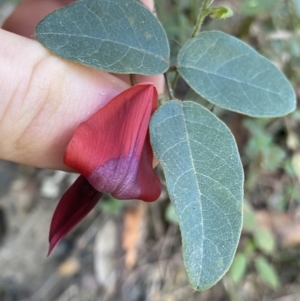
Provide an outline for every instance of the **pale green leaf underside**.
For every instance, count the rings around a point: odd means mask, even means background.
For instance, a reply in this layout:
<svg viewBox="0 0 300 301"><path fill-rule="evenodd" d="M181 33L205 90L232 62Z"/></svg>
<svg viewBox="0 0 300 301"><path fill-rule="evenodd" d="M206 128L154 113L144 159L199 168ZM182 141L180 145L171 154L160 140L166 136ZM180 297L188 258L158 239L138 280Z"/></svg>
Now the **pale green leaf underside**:
<svg viewBox="0 0 300 301"><path fill-rule="evenodd" d="M282 116L294 110L296 103L295 93L292 87L280 70L250 47L241 41L224 33L216 31L204 32L192 39L182 48L178 56L178 69L180 74L195 91L210 102L226 109L238 112L255 117L271 117Z"/></svg>
<svg viewBox="0 0 300 301"><path fill-rule="evenodd" d="M80 0L71 5L58 10L45 17L38 25L36 29L36 38L46 47L59 56L74 61L96 68L110 72L123 73L130 73L150 75L162 73L168 69L169 65L169 44L164 30L159 22L148 9L136 0Z"/></svg>
<svg viewBox="0 0 300 301"><path fill-rule="evenodd" d="M234 138L225 124L210 112L200 105L190 101L182 102L173 100L168 102L157 110L150 123L150 131L152 147L164 170L169 194L178 216L182 235L184 260L189 280L194 289L205 290L215 284L224 274L230 266L239 240L242 223L243 175L242 167Z"/></svg>

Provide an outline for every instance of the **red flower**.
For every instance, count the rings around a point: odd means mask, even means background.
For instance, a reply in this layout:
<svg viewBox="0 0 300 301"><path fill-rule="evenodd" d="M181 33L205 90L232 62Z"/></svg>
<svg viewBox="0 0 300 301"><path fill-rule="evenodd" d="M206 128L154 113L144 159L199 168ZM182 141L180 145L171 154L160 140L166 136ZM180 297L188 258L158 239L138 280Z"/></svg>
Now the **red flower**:
<svg viewBox="0 0 300 301"><path fill-rule="evenodd" d="M125 200L132 199L138 199L149 202L156 200L160 194L160 182L152 167L153 156L148 127L152 113L157 107L157 91L152 83L144 83L132 87L118 95L89 119L78 127L67 148L64 159L65 164L78 171L82 174L62 197L54 213L51 224L49 237L50 245L48 255L61 238L86 216L97 203L103 193L110 193L116 198Z"/></svg>

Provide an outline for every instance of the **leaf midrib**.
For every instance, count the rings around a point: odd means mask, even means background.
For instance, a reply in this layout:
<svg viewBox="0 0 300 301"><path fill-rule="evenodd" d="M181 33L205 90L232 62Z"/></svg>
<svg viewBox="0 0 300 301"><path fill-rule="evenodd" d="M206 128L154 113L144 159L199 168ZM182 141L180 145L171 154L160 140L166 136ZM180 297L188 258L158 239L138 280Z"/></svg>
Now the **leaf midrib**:
<svg viewBox="0 0 300 301"><path fill-rule="evenodd" d="M276 95L280 97L282 97L282 95L278 93L264 89L258 86L249 84L249 83L244 82L228 77L218 74L211 72L209 72L203 69L197 68L192 66L184 65L179 65L178 68L183 68L190 69L198 71L205 73L209 75L214 75L217 77L218 77L229 80L235 82L239 84L244 84L252 88L252 87L265 92Z"/></svg>
<svg viewBox="0 0 300 301"><path fill-rule="evenodd" d="M198 188L199 199L198 200L200 201L198 201L200 209L200 216L202 223L202 227L200 226L202 234L201 241L201 260L199 270L200 270L199 277L199 281L200 281L203 268L203 254L204 236L205 238L204 231L204 223L202 210L201 195L202 195L200 189L197 179L196 174L197 173L195 167L191 150L191 148L187 129L187 125L185 121L184 108L184 103L181 102L180 104L181 108L181 112L183 120L185 136L186 136L186 140L188 145L188 149L189 151L192 168L194 172L194 176L197 188ZM196 284L199 285L199 283Z"/></svg>
<svg viewBox="0 0 300 301"><path fill-rule="evenodd" d="M114 40L104 39L96 37L84 35L69 34L59 33L52 33L54 32L48 33L43 33L39 32L39 35L54 35L72 37L82 37L88 39L100 40L102 42L109 42L113 44L118 44L118 45L139 51L140 53L147 54L154 57L159 58L163 61L167 63L168 59L163 56L158 55L154 53L147 51L143 51L143 49L137 48Z"/></svg>

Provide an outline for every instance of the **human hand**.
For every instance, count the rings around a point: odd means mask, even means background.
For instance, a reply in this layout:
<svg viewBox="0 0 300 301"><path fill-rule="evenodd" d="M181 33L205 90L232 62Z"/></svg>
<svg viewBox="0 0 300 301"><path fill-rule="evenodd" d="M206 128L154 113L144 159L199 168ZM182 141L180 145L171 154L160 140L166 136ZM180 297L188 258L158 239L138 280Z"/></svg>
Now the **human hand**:
<svg viewBox="0 0 300 301"><path fill-rule="evenodd" d="M78 125L87 119L116 95L129 87L126 78L116 76L63 60L53 55L37 42L32 39L35 27L39 20L52 11L71 2L70 0L50 0L46 1L34 0L24 0L4 24L2 31L0 28L0 95L1 99L0 116L0 135L1 139L0 152L0 158L3 159L44 168L63 169L68 169L63 162L63 155L68 144ZM162 77L155 77L138 77L138 81L152 81L161 93L163 89ZM143 0L145 4L152 9L154 0Z"/></svg>

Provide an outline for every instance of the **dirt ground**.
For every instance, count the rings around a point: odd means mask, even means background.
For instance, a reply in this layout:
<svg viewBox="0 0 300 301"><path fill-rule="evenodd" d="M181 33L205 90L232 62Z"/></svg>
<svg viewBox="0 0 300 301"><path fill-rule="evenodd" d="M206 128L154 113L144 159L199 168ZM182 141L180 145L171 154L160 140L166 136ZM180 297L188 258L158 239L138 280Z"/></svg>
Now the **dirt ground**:
<svg viewBox="0 0 300 301"><path fill-rule="evenodd" d="M164 193L161 200L149 206L139 203L132 203L124 209L122 216L103 212L99 206L69 235L61 242L50 257L46 257L48 245L48 233L51 217L59 197L70 181L74 180L74 176L63 172L39 170L6 162L0 162L1 197L0 202L1 215L0 226L1 239L0 256L0 300L6 301L21 300L131 300L182 300L189 296L189 300L197 300L198 293L194 293L187 283L180 252L180 235L177 225L166 225L160 213L165 206ZM214 289L216 295L215 300L227 300L221 298L223 289ZM202 296L200 300L209 300Z"/></svg>

